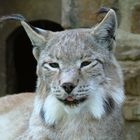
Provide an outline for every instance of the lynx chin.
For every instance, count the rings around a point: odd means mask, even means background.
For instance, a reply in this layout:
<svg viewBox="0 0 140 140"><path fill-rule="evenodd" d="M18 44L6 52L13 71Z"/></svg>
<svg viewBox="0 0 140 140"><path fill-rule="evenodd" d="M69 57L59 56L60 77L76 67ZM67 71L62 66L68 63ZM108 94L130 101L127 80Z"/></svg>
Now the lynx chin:
<svg viewBox="0 0 140 140"><path fill-rule="evenodd" d="M114 10L110 9L104 18L99 24L92 28L71 29L59 32L53 32L30 26L22 16L16 15L5 16L0 19L0 21L11 19L19 20L24 28L31 41L33 46L33 54L37 61L37 77L38 75L36 93L25 93L7 96L0 99L0 139L5 140L124 140L123 135L123 126L122 107L124 99L123 79L122 72L119 65L114 56L115 46L115 36L117 25L117 19Z"/></svg>

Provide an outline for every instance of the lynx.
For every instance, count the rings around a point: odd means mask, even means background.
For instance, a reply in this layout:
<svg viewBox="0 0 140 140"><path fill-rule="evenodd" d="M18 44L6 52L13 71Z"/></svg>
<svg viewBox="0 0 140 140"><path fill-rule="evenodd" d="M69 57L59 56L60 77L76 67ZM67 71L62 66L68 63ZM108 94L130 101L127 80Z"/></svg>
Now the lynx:
<svg viewBox="0 0 140 140"><path fill-rule="evenodd" d="M37 83L36 93L23 93L15 95L9 95L0 99L0 139L5 140L124 140L123 135L123 126L122 107L124 99L123 79L122 72L119 65L114 56L115 44L115 37L117 26L117 19L114 10L110 9L101 22L92 28L71 29L59 32L53 32L34 27L28 24L23 17L17 15L13 15L1 18L1 20L12 19L20 20L20 21L31 41L33 46L33 54L37 61L37 74L38 78Z"/></svg>

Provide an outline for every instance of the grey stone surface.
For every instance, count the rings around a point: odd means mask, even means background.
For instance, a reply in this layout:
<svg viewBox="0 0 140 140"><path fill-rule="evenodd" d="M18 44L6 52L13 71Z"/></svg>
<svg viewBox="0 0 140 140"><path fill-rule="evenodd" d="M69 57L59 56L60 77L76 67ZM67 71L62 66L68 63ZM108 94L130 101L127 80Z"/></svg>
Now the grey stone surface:
<svg viewBox="0 0 140 140"><path fill-rule="evenodd" d="M127 121L140 121L140 97L138 96L127 96L127 97L124 107L124 116Z"/></svg>
<svg viewBox="0 0 140 140"><path fill-rule="evenodd" d="M140 134L139 136L140 132L140 122L134 121L126 121L125 124L125 131L126 129L125 133L126 135L126 139L124 140L140 140Z"/></svg>
<svg viewBox="0 0 140 140"><path fill-rule="evenodd" d="M97 18L96 13L97 11L101 6L112 7L118 8L118 0L95 0L97 1L93 0L62 0L62 24L65 28L69 28L90 27L96 24L97 22Z"/></svg>

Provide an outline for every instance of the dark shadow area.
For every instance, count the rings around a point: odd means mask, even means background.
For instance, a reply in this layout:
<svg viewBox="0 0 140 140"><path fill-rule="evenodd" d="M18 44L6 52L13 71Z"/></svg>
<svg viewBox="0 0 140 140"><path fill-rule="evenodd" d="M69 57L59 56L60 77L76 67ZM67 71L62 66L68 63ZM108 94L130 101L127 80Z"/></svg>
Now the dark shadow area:
<svg viewBox="0 0 140 140"><path fill-rule="evenodd" d="M7 83L8 87L7 90L7 94L9 94L21 92L32 92L35 90L36 80L36 61L32 54L32 50L33 46L32 46L30 41L22 26L20 26L12 32L9 36L6 41L7 53L7 63ZM38 20L29 22L33 26L48 30L55 31L62 31L63 29L60 25L54 22L46 20Z"/></svg>

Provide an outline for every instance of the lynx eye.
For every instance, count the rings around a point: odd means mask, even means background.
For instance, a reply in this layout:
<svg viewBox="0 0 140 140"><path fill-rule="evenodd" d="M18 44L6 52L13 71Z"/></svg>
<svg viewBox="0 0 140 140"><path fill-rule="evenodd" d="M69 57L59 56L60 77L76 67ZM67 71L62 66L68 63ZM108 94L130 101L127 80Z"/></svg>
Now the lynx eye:
<svg viewBox="0 0 140 140"><path fill-rule="evenodd" d="M52 69L50 68L54 69L58 69L59 68L59 64L55 62L47 62L49 63L45 62L42 64L42 65L44 69Z"/></svg>
<svg viewBox="0 0 140 140"><path fill-rule="evenodd" d="M93 62L89 61L84 61L82 62L80 67L82 68L91 64Z"/></svg>
<svg viewBox="0 0 140 140"><path fill-rule="evenodd" d="M53 68L59 68L59 64L54 62L55 63L49 63L49 66Z"/></svg>

